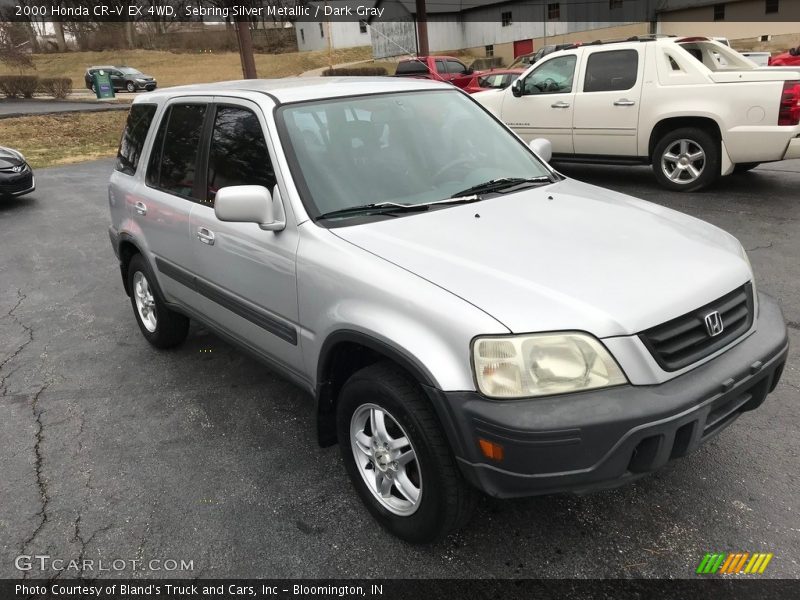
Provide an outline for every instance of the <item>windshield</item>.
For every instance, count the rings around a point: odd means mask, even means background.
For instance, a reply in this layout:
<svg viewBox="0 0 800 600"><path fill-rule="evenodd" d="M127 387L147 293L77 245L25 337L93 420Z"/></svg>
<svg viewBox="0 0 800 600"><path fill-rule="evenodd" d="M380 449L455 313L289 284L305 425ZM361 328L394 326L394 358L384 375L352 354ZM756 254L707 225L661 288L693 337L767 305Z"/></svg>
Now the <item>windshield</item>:
<svg viewBox="0 0 800 600"><path fill-rule="evenodd" d="M463 93L453 90L439 90L352 97L285 105L278 110L279 129L307 210L312 217L352 207L387 202L416 205L446 199L462 190L499 178L521 178L550 177L549 171L524 146L522 142L493 119Z"/></svg>
<svg viewBox="0 0 800 600"><path fill-rule="evenodd" d="M126 68L120 68L119 70L123 73L132 75L141 74L141 72L134 68L124 67Z"/></svg>

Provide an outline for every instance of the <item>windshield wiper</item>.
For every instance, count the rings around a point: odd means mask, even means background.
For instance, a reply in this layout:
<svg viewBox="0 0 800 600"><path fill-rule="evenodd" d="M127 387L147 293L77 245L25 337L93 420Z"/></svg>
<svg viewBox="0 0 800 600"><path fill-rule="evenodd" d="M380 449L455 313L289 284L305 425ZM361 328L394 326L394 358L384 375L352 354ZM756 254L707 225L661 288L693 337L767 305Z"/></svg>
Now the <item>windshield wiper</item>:
<svg viewBox="0 0 800 600"><path fill-rule="evenodd" d="M539 184L552 183L552 178L545 176L539 176L530 178L514 177L510 177L494 179L471 187L454 194L451 198L455 199L475 194L498 192L505 189L515 187L526 184L532 185Z"/></svg>
<svg viewBox="0 0 800 600"><path fill-rule="evenodd" d="M382 202L378 203L373 203L355 206L335 210L324 213L318 216L317 219L325 219L337 217L343 217L353 215L373 213L391 213L414 212L425 211L429 209L429 206L425 204L403 204L391 202Z"/></svg>

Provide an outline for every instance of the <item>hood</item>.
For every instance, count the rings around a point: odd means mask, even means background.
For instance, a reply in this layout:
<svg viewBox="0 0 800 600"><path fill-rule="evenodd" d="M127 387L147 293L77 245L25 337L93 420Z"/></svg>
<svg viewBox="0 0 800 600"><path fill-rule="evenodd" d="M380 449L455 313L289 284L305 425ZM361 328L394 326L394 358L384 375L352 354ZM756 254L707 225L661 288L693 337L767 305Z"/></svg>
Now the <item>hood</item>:
<svg viewBox="0 0 800 600"><path fill-rule="evenodd" d="M331 230L337 236L415 274L477 306L516 333L581 329L600 337L634 334L693 310L737 288L752 277L737 239L712 225L676 211L577 181L568 181L488 199L481 202Z"/></svg>
<svg viewBox="0 0 800 600"><path fill-rule="evenodd" d="M0 169L4 169L24 164L25 161L21 159L18 155L11 150L4 147L0 147Z"/></svg>

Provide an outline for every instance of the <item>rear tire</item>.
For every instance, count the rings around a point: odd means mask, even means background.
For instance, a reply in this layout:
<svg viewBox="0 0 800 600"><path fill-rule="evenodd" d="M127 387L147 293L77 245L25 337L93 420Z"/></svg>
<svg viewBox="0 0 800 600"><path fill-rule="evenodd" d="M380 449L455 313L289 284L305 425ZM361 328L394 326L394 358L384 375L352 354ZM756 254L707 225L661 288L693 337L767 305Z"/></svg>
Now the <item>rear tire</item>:
<svg viewBox="0 0 800 600"><path fill-rule="evenodd" d="M759 166L762 163L739 163L734 166L733 174L739 174L747 172Z"/></svg>
<svg viewBox="0 0 800 600"><path fill-rule="evenodd" d="M381 362L367 367L353 374L341 389L337 409L337 432L342 456L353 485L369 511L383 527L401 539L413 543L428 543L441 538L451 531L467 523L476 505L477 491L463 479L434 411L418 385L403 371L391 363Z"/></svg>
<svg viewBox="0 0 800 600"><path fill-rule="evenodd" d="M662 137L655 146L652 159L653 171L660 185L673 191L690 192L701 190L715 183L720 178L721 150L720 140L706 130L692 127L684 127L669 132Z"/></svg>
<svg viewBox="0 0 800 600"><path fill-rule="evenodd" d="M142 333L147 341L157 348L164 349L176 346L184 341L188 333L189 319L185 316L169 309L161 297L157 289L153 284L155 280L146 262L141 254L136 254L131 258L128 268L128 288L131 294L131 302L136 320Z"/></svg>

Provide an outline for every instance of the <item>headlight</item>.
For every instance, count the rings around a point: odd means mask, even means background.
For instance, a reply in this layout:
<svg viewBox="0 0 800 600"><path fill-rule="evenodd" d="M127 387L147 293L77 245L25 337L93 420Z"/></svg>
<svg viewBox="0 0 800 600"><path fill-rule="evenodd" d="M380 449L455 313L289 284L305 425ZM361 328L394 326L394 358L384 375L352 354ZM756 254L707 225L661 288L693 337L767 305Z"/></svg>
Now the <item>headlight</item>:
<svg viewBox="0 0 800 600"><path fill-rule="evenodd" d="M480 337L473 342L473 365L479 389L486 397L503 399L561 394L624 384L628 381L616 362L598 340L588 335L579 333L548 333L501 337Z"/></svg>

